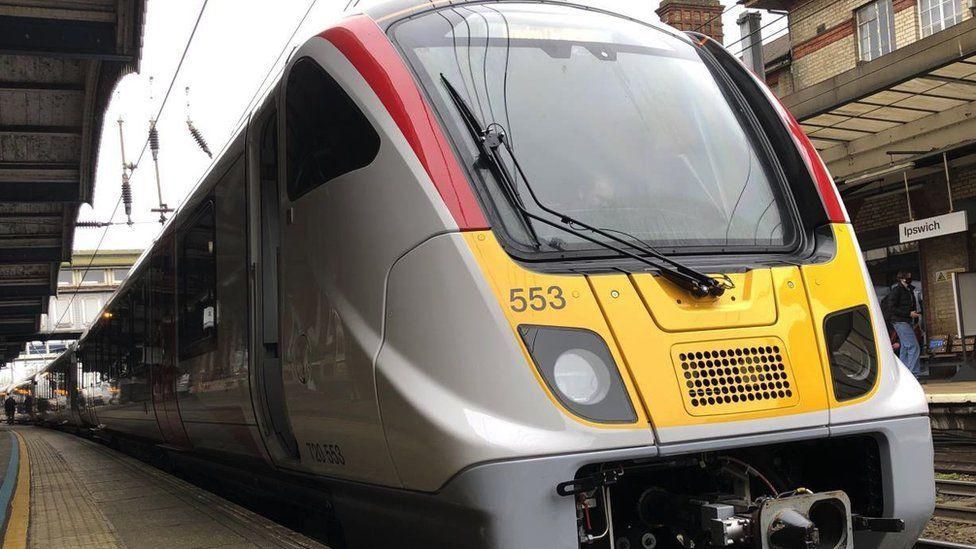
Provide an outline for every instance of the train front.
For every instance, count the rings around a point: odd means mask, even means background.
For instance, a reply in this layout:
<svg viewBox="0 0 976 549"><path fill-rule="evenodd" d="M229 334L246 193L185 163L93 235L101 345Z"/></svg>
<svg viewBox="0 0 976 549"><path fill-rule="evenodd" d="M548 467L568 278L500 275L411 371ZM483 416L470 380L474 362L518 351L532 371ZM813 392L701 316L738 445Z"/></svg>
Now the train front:
<svg viewBox="0 0 976 549"><path fill-rule="evenodd" d="M816 548L911 547L934 506L931 435L920 385L894 357L853 229L825 167L797 124L750 72L714 41L587 8L536 2L478 2L413 13L385 29L419 83L484 211L488 225L433 239L409 254L391 270L387 344L400 360L378 360L379 393L390 450L403 484L478 512L439 526L445 534L468 522L480 525L470 546L615 548L694 547Z"/></svg>

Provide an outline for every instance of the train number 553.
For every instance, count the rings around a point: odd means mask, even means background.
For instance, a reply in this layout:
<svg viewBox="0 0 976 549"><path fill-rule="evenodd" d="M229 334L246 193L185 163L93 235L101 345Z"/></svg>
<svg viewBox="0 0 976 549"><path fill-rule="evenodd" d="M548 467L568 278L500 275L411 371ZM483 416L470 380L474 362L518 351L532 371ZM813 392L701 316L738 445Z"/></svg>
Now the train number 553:
<svg viewBox="0 0 976 549"><path fill-rule="evenodd" d="M512 288L510 291L510 306L513 311L518 312L524 312L530 308L535 311L543 311L549 308L557 310L564 309L567 303L562 288L558 286L550 286L547 288L540 287L520 288Z"/></svg>

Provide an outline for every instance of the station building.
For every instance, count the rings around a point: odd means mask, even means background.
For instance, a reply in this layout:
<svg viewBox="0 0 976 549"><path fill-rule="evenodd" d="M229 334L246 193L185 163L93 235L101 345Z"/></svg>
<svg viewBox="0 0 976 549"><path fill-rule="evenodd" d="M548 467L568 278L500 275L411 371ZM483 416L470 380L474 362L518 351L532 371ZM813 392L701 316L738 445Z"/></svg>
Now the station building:
<svg viewBox="0 0 976 549"><path fill-rule="evenodd" d="M36 340L27 342L21 354L0 370L0 388L14 381L33 375L60 354L90 326L114 292L128 276L129 271L141 254L141 250L78 250L72 253L72 260L61 265L58 274L56 295L49 297L47 313L40 316L40 328Z"/></svg>
<svg viewBox="0 0 976 549"><path fill-rule="evenodd" d="M923 325L931 348L939 352L962 351L958 330L952 273L976 271L976 17L976 0L739 0L746 9L770 10L765 21L788 20L786 29L767 34L765 45L759 39L757 16L742 15L738 21L746 41L727 47L760 74L802 125L834 177L858 235L877 293L886 294L900 269L912 271L924 303ZM698 30L721 40L722 30L702 25L719 6L717 0L664 0L658 10L659 17L683 30ZM948 338L949 348L936 348Z"/></svg>

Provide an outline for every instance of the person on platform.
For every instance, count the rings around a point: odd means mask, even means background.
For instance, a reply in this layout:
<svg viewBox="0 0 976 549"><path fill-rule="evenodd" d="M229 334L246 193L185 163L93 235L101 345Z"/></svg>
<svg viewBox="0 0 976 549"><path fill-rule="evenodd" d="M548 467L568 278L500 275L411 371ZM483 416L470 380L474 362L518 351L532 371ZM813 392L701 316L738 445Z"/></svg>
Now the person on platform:
<svg viewBox="0 0 976 549"><path fill-rule="evenodd" d="M4 402L4 408L8 425L9 424L13 424L16 408L16 402L12 395L8 395Z"/></svg>
<svg viewBox="0 0 976 549"><path fill-rule="evenodd" d="M917 378L921 373L919 360L920 354L920 346L914 330L914 321L921 317L915 294L915 288L912 284L912 274L906 271L902 271L897 274L898 283L892 288L889 300L890 321L897 334L900 346L899 351L899 358Z"/></svg>

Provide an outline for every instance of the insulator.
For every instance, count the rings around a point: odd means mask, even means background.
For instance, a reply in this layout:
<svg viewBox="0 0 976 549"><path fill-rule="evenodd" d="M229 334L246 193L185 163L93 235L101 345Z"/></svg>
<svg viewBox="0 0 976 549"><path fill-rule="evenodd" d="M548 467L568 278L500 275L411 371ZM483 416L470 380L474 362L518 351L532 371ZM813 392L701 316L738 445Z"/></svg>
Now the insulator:
<svg viewBox="0 0 976 549"><path fill-rule="evenodd" d="M188 119L187 121L187 125L192 137L202 151L206 153L212 160L212 153L208 146L207 142L200 131L193 125L192 121Z"/></svg>
<svg viewBox="0 0 976 549"><path fill-rule="evenodd" d="M160 147L158 131L156 127L155 122L152 122L150 126L149 133L149 139L150 149L152 153L154 159L158 157L158 152Z"/></svg>
<svg viewBox="0 0 976 549"><path fill-rule="evenodd" d="M112 224L107 222L89 221L79 221L76 223L76 227L81 228L97 228L106 227Z"/></svg>
<svg viewBox="0 0 976 549"><path fill-rule="evenodd" d="M133 223L131 218L132 206L132 193L130 181L126 177L122 184L122 197L125 213L127 217L127 223L131 226Z"/></svg>

